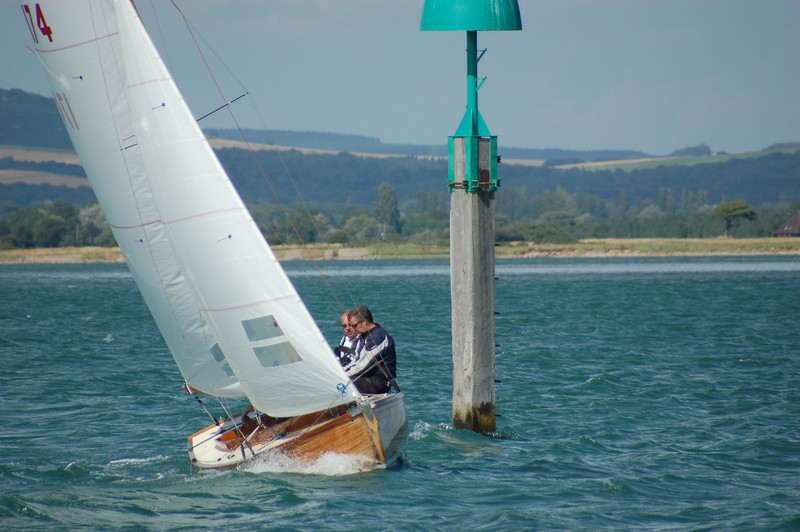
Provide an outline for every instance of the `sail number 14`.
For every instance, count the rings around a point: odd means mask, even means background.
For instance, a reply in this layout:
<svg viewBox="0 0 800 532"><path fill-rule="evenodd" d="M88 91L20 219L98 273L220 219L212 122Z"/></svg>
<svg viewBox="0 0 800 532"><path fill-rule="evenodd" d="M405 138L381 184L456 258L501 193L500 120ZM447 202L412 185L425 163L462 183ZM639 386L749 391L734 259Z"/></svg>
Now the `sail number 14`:
<svg viewBox="0 0 800 532"><path fill-rule="evenodd" d="M34 9L36 21L33 20L33 14L31 11L31 6L27 4L21 4L21 7L33 39L35 43L39 43L39 37L37 33L37 28L41 35L48 38L49 42L53 42L53 32L51 27L47 23L42 10L40 4L36 3Z"/></svg>

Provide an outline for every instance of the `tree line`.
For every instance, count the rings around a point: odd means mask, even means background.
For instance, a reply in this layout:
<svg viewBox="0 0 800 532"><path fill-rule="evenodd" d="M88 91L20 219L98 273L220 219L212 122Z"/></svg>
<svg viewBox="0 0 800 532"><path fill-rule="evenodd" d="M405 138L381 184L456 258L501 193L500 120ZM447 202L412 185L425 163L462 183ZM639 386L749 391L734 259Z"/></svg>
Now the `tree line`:
<svg viewBox="0 0 800 532"><path fill-rule="evenodd" d="M561 242L594 237L712 237L726 232L723 219L710 216L714 208L733 200L743 200L754 213L753 219L737 217L727 230L734 236L767 236L800 207L800 145L787 145L758 157L734 157L724 162L628 170L588 170L499 164L500 187L496 195L496 234L499 241L519 240ZM442 157L362 157L344 152L336 154L306 154L299 151L256 151L257 165L251 153L238 149L217 150L218 156L270 242L337 242L360 243L383 239L446 243L449 223L449 194L447 190L447 161ZM105 227L90 187L73 188L16 183L0 185L0 247L24 247L66 245L113 245L113 237ZM0 143L68 148L70 144L51 99L14 90L0 90ZM41 171L64 175L84 176L81 166L50 162L36 163L0 158L0 169ZM678 155L707 155L711 148L702 145L674 153ZM281 198L272 197L271 190L281 190ZM559 153L550 155L572 157L574 153ZM311 138L316 142L327 142L330 138Z"/></svg>
<svg viewBox="0 0 800 532"><path fill-rule="evenodd" d="M655 200L661 187L670 187L676 195L704 190L711 201L716 203L733 194L753 204L770 203L800 198L800 148L791 153L777 152L754 158L733 158L728 161L687 166L678 165L636 170L587 170L500 164L498 173L502 188L524 187L531 196L559 187L572 194L583 193L598 197L604 201L615 199L620 189L625 189L628 197ZM345 153L320 155L307 155L294 150L286 152L266 151L256 152L260 168L264 168L264 174L253 164L252 154L238 149L217 150L220 160L244 196L252 200L275 201L263 181L267 178L276 190L290 191L297 187L304 191L304 201L324 201L334 198L346 205L368 205L376 200L379 182L387 182L394 188L400 202L415 199L419 191L446 187L447 177L447 160L412 157L368 158Z"/></svg>
<svg viewBox="0 0 800 532"><path fill-rule="evenodd" d="M770 236L779 225L800 209L800 201L761 205L754 209L745 200L737 199L711 204L703 191L677 195L669 188L661 187L656 201L637 198L631 202L623 188L613 201L582 193L570 193L560 187L530 196L524 187L510 187L496 192L496 241L501 242L523 241L545 243L567 243L587 238L625 238L648 237L675 238L703 238L723 235L758 237ZM297 203L283 205L262 201L247 202L254 220L271 244L289 244L322 242L359 245L382 240L446 245L449 238L449 192L431 189L418 192L415 198L400 202L394 189L388 182L381 182L373 205L344 207L337 201ZM65 200L56 200L40 206L22 208L0 218L0 249L71 246L112 246L116 244L103 212L95 201L79 207Z"/></svg>
<svg viewBox="0 0 800 532"><path fill-rule="evenodd" d="M524 188L531 197L560 188L571 194L586 194L607 201L615 200L623 188L629 198L657 201L662 188L670 188L678 201L681 195L705 192L710 203L719 203L730 197L741 198L753 205L782 202L800 198L800 148L792 152L776 152L753 158L733 158L724 162L689 165L661 166L657 168L633 170L586 170L499 164L500 190ZM347 208L370 205L376 200L380 182L387 182L393 187L400 202L413 200L420 191L446 188L447 164L446 159L430 159L415 157L360 157L344 152L336 154L305 154L298 151L256 151L257 165L253 162L253 154L241 149L221 149L217 154L243 197L252 202L276 202L270 188L292 195L295 189L302 190L305 202L337 201ZM22 184L0 186L0 215L12 204L24 205L62 197L77 203L87 202L93 196L88 189L57 190ZM7 157L0 160L0 169L34 170L64 175L83 176L83 170L80 166L52 162L36 163L20 161Z"/></svg>
<svg viewBox="0 0 800 532"><path fill-rule="evenodd" d="M51 201L40 207L28 207L15 211L0 218L0 249L47 247L82 246L115 246L116 242L103 212L97 202L91 202L81 207L62 199Z"/></svg>

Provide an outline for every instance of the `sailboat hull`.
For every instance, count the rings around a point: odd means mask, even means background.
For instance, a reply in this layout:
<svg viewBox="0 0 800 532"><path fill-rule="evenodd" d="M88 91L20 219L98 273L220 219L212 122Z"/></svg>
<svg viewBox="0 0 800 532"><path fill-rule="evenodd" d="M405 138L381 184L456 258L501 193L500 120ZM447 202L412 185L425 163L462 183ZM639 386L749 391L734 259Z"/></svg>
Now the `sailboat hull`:
<svg viewBox="0 0 800 532"><path fill-rule="evenodd" d="M257 413L242 413L220 423L211 425L190 436L188 442L189 453L192 464L201 469L229 469L270 454L280 454L301 462L312 462L329 453L354 456L365 469L389 467L400 459L407 435L407 424L402 393L388 395L368 396L362 402L286 419L276 419Z"/></svg>

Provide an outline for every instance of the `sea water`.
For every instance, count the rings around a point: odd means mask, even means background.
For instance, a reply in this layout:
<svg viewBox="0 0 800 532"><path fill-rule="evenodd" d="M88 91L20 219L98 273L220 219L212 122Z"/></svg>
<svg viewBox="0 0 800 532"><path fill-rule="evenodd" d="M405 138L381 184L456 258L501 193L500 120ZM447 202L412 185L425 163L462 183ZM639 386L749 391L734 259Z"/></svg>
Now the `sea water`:
<svg viewBox="0 0 800 532"><path fill-rule="evenodd" d="M448 262L438 260L286 262L286 269L331 343L338 341L340 308L365 303L397 341L399 381L406 395L410 436L403 465L389 470L364 472L341 456L329 456L309 467L281 460L259 461L237 471L201 472L189 467L185 438L209 421L195 399L182 393L179 374L124 265L1 265L0 275L0 530L94 529L481 530L800 529L800 257L602 259L518 259L497 261L497 432L491 437L451 428L452 368ZM213 414L221 413L216 403L206 402Z"/></svg>

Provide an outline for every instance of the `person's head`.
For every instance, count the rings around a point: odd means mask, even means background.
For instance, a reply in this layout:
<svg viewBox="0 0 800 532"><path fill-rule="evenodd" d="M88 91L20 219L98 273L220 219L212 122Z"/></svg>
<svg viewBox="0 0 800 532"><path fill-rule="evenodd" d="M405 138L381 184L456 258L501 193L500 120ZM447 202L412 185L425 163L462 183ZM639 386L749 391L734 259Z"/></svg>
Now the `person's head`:
<svg viewBox="0 0 800 532"><path fill-rule="evenodd" d="M345 311L340 318L341 325L343 329L343 334L350 338L356 337L357 333L354 327L350 324L349 319L349 311Z"/></svg>
<svg viewBox="0 0 800 532"><path fill-rule="evenodd" d="M348 312L348 321L358 334L366 333L374 327L372 314L366 306L361 305Z"/></svg>

